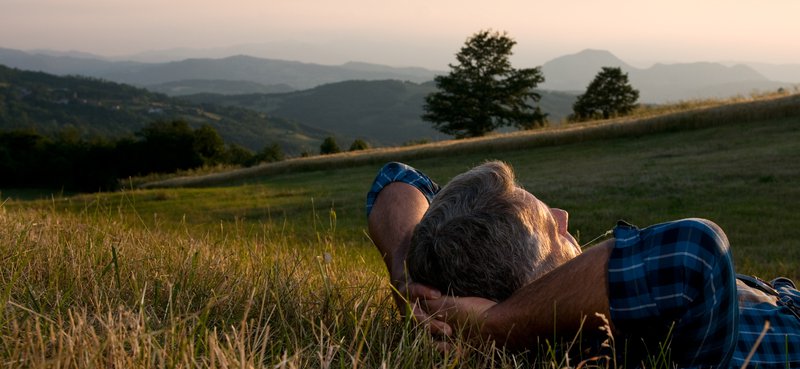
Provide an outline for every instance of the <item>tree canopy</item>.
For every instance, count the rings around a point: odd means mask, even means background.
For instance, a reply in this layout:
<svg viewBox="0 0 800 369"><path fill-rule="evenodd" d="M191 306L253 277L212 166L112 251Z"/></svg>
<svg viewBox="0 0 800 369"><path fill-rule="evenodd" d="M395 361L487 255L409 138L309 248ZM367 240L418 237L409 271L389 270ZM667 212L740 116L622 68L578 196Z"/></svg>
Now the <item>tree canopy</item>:
<svg viewBox="0 0 800 369"><path fill-rule="evenodd" d="M0 130L0 173L10 175L0 175L0 187L39 188L57 188L69 191L92 191L117 189L120 185L119 179L156 173L168 173L180 170L197 168L204 165L231 164L248 166L264 161L278 161L284 159L281 147L275 143L256 154L241 146L232 144L227 147L214 128L205 124L195 129L184 120L152 121L136 133L136 137L123 137L115 140L99 138L83 139L76 128L66 128L53 137L45 136L33 130Z"/></svg>
<svg viewBox="0 0 800 369"><path fill-rule="evenodd" d="M369 144L365 141L362 139L358 138L353 141L349 149L349 151L356 151L369 149Z"/></svg>
<svg viewBox="0 0 800 369"><path fill-rule="evenodd" d="M329 136L325 138L320 146L320 154L323 155L332 154L341 152L341 150L333 136Z"/></svg>
<svg viewBox="0 0 800 369"><path fill-rule="evenodd" d="M620 67L603 67L588 86L586 92L578 97L573 106L573 114L570 119L578 121L593 119L600 117L604 119L628 114L636 107L640 92L630 85L627 73L623 73Z"/></svg>
<svg viewBox="0 0 800 369"><path fill-rule="evenodd" d="M538 107L529 104L540 100L540 95L532 90L540 83L545 82L540 68L514 69L511 65L509 58L512 54L512 48L517 43L505 33L488 30L483 30L471 36L456 55L457 64L450 64L450 74L437 76L435 80L438 91L427 96L422 118L433 123L434 127L444 133L453 135L457 138L481 136L503 126L513 126L523 129L530 129L544 124L546 115L542 113Z"/></svg>

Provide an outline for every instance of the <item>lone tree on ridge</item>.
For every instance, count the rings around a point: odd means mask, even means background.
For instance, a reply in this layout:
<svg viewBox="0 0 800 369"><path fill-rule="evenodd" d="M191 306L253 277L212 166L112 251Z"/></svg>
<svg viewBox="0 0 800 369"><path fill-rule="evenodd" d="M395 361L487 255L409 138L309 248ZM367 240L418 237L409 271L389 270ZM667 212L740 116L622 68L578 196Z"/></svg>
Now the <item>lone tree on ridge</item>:
<svg viewBox="0 0 800 369"><path fill-rule="evenodd" d="M332 154L341 152L341 150L333 136L329 136L325 138L320 146L320 154L323 155Z"/></svg>
<svg viewBox="0 0 800 369"><path fill-rule="evenodd" d="M586 92L578 97L573 106L573 114L569 120L580 121L594 119L600 117L607 119L616 116L621 116L629 114L636 107L640 92L630 85L627 73L623 73L620 67L603 67L588 86Z"/></svg>
<svg viewBox="0 0 800 369"><path fill-rule="evenodd" d="M457 138L482 136L502 126L515 126L522 129L530 129L544 124L546 115L541 112L538 106L530 106L529 102L538 102L541 96L533 90L540 83L544 82L544 78L539 68L516 69L512 68L509 58L512 54L511 48L517 43L505 33L488 30L482 30L469 38L456 56L458 64L450 64L451 72L446 75L437 76L435 80L438 90L427 96L422 119L432 122L435 128L444 133L453 135Z"/></svg>

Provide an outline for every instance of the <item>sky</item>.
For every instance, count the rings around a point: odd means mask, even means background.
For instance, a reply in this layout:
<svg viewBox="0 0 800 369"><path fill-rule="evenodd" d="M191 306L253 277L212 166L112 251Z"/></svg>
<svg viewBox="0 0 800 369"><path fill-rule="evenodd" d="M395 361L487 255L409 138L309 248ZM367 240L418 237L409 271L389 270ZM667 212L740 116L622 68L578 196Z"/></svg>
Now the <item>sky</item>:
<svg viewBox="0 0 800 369"><path fill-rule="evenodd" d="M397 66L416 66L444 70L469 36L483 29L506 31L517 42L512 60L517 67L536 66L556 57L590 48L607 50L634 66L646 67L656 62L758 62L778 64L800 64L800 0L682 0L660 1L638 0L478 0L407 0L403 1L345 0L0 0L0 47L25 50L46 49L65 51L74 50L107 56L127 56L145 51L177 48L210 49L259 43L261 56L326 64L360 61Z"/></svg>

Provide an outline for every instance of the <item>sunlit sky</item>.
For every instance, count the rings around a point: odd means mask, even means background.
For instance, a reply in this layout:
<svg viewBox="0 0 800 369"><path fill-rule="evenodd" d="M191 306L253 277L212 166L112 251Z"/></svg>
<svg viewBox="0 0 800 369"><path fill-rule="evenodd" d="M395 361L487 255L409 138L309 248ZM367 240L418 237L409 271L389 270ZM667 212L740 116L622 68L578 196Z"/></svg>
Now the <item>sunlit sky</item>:
<svg viewBox="0 0 800 369"><path fill-rule="evenodd" d="M417 0L395 1L352 0L0 0L0 47L28 50L34 49L75 50L108 56L122 56L144 51L177 48L216 48L245 44L264 43L275 57L327 64L336 64L352 60L399 66L418 66L444 70L468 36L482 29L506 30L516 41L514 63L522 66L539 65L553 58L589 48L608 50L629 63L643 67L656 62L689 62L702 61L733 62L800 63L800 0L673 0L669 1L621 0L598 1L594 0Z"/></svg>

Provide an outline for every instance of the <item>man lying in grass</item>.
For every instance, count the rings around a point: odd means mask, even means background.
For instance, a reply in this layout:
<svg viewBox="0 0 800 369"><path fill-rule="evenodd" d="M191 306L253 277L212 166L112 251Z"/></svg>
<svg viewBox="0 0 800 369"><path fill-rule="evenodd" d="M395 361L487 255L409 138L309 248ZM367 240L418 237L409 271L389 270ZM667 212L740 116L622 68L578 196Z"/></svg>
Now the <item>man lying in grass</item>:
<svg viewBox="0 0 800 369"><path fill-rule="evenodd" d="M502 162L488 162L456 177L442 189L417 169L398 163L389 163L380 170L366 199L370 237L382 254L396 292L395 299L402 312L408 311L435 336L445 338L439 345L443 349L454 332L464 332L469 338L494 340L510 349L535 349L539 337L551 338L554 332L568 340L579 332L596 332L605 322L598 314L609 317L612 333L633 343L624 354L631 355L658 352L659 344L668 339L672 361L679 367L741 367L749 357L749 364L763 368L800 367L800 316L796 315L800 294L789 279L777 279L770 285L750 280L751 287L735 278L726 234L713 222L702 219L685 219L640 229L620 221L613 230L613 238L583 251L567 231L568 213L548 206L516 184L511 169Z"/></svg>

